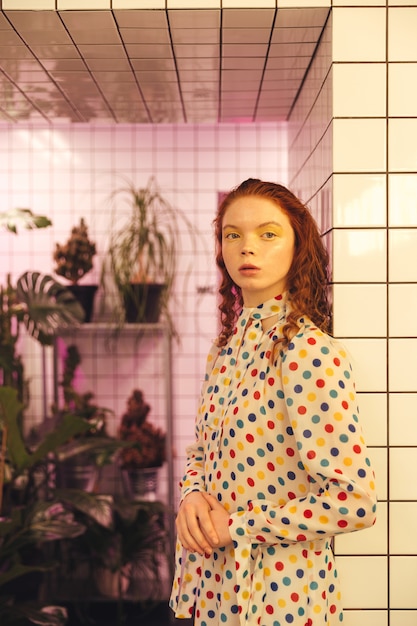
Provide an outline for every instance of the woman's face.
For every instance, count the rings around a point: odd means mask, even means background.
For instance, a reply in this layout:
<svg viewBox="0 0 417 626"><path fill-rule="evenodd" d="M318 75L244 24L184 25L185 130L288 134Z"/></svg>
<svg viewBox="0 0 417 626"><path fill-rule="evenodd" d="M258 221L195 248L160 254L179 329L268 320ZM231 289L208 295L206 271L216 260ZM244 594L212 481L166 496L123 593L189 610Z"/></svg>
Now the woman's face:
<svg viewBox="0 0 417 626"><path fill-rule="evenodd" d="M244 305L251 307L256 306L284 292L287 288L286 281L293 259L295 238L289 217L270 199L254 196L246 196L237 199L230 204L224 215L222 223L222 255L228 272L233 281L241 288Z"/></svg>

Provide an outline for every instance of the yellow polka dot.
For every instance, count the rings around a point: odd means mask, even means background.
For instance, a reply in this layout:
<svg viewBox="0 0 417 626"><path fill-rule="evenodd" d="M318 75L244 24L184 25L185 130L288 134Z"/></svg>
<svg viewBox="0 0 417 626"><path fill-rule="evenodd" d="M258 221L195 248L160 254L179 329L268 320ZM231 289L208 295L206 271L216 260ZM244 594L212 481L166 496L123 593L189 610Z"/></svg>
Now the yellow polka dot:
<svg viewBox="0 0 417 626"><path fill-rule="evenodd" d="M284 459L281 457L277 457L276 459L276 463L280 465L283 465L284 463Z"/></svg>
<svg viewBox="0 0 417 626"><path fill-rule="evenodd" d="M318 517L320 518L319 519L320 523L325 524L327 524L329 520L327 516L322 515Z"/></svg>
<svg viewBox="0 0 417 626"><path fill-rule="evenodd" d="M277 603L280 608L284 608L286 605L286 603L284 599L279 599Z"/></svg>
<svg viewBox="0 0 417 626"><path fill-rule="evenodd" d="M324 438L318 438L316 441L317 445L321 447L325 445L325 441Z"/></svg>
<svg viewBox="0 0 417 626"><path fill-rule="evenodd" d="M308 585L304 585L303 589L303 593L307 595L308 591Z"/></svg>
<svg viewBox="0 0 417 626"><path fill-rule="evenodd" d="M264 434L264 430L260 427L258 427L256 432L257 432L258 435L263 436Z"/></svg>
<svg viewBox="0 0 417 626"><path fill-rule="evenodd" d="M259 591L262 589L262 583L258 582L255 584L255 588L258 592Z"/></svg>
<svg viewBox="0 0 417 626"><path fill-rule="evenodd" d="M280 421L283 421L284 420L284 416L282 412L278 412L276 415L276 419Z"/></svg>
<svg viewBox="0 0 417 626"><path fill-rule="evenodd" d="M327 376L333 376L334 374L334 370L331 368L326 368L325 372Z"/></svg>
<svg viewBox="0 0 417 626"><path fill-rule="evenodd" d="M238 369L235 373L235 377L236 379L240 379L240 378L242 374L243 373L239 370Z"/></svg>
<svg viewBox="0 0 417 626"><path fill-rule="evenodd" d="M230 593L226 591L223 593L223 597L225 600L229 600L230 598Z"/></svg>
<svg viewBox="0 0 417 626"><path fill-rule="evenodd" d="M349 393L349 397L352 401L353 400L355 399L355 395L351 390Z"/></svg>
<svg viewBox="0 0 417 626"><path fill-rule="evenodd" d="M245 599L248 599L249 595L249 591L248 590L244 590L242 593L242 597Z"/></svg>
<svg viewBox="0 0 417 626"><path fill-rule="evenodd" d="M289 512L292 514L296 513L297 509L297 507L293 505L289 507Z"/></svg>
<svg viewBox="0 0 417 626"><path fill-rule="evenodd" d="M229 513L231 506L230 508L230 503L226 503L228 502L224 503L224 507Z"/></svg>
<svg viewBox="0 0 417 626"><path fill-rule="evenodd" d="M343 462L345 466L351 466L352 464L352 459L350 458L345 458Z"/></svg>
<svg viewBox="0 0 417 626"><path fill-rule="evenodd" d="M222 464L224 468L227 468L229 465L229 463L227 459L225 459Z"/></svg>
<svg viewBox="0 0 417 626"><path fill-rule="evenodd" d="M298 485L299 492L302 493L306 493L307 489L305 485L303 484L299 484L301 485Z"/></svg>
<svg viewBox="0 0 417 626"><path fill-rule="evenodd" d="M244 408L247 408L249 405L249 401L247 400L245 400L243 404Z"/></svg>
<svg viewBox="0 0 417 626"><path fill-rule="evenodd" d="M288 376L283 376L283 384L286 385L289 383L289 379Z"/></svg>
<svg viewBox="0 0 417 626"><path fill-rule="evenodd" d="M374 481L370 481L369 485L370 485L371 490L375 490L375 485Z"/></svg>
<svg viewBox="0 0 417 626"><path fill-rule="evenodd" d="M296 429L298 425L298 421L296 420L292 420L291 425L293 429Z"/></svg>
<svg viewBox="0 0 417 626"><path fill-rule="evenodd" d="M305 358L307 355L307 350L303 349L299 351L299 357L301 358Z"/></svg>
<svg viewBox="0 0 417 626"><path fill-rule="evenodd" d="M242 442L240 440L237 444L237 446L239 450L243 450L244 448L244 446Z"/></svg>
<svg viewBox="0 0 417 626"><path fill-rule="evenodd" d="M248 549L244 548L242 551L242 557L244 558L248 558L248 557L250 553Z"/></svg>
<svg viewBox="0 0 417 626"><path fill-rule="evenodd" d="M238 493L240 494L244 494L245 492L245 490L243 486L239 485L237 488Z"/></svg>
<svg viewBox="0 0 417 626"><path fill-rule="evenodd" d="M259 514L261 513L261 509L260 506L254 506L253 510L255 514Z"/></svg>
<svg viewBox="0 0 417 626"><path fill-rule="evenodd" d="M342 357L346 357L346 353L342 348L340 351L339 349L339 353Z"/></svg>
<svg viewBox="0 0 417 626"><path fill-rule="evenodd" d="M271 571L269 567L265 567L264 570L264 576L267 577L271 575Z"/></svg>
<svg viewBox="0 0 417 626"><path fill-rule="evenodd" d="M281 529L279 533L281 535L284 537L287 537L289 533L289 531L285 529Z"/></svg>
<svg viewBox="0 0 417 626"><path fill-rule="evenodd" d="M320 613L322 611L322 607L319 605L314 605L313 610L316 614Z"/></svg>
<svg viewBox="0 0 417 626"><path fill-rule="evenodd" d="M308 559L307 562L307 568L309 569L313 568L313 564L312 560Z"/></svg>
<svg viewBox="0 0 417 626"><path fill-rule="evenodd" d="M202 608L205 608L206 604L207 603L203 600L202 599L201 604Z"/></svg>
<svg viewBox="0 0 417 626"><path fill-rule="evenodd" d="M248 333L248 337L252 340L256 339L256 332L251 331Z"/></svg>
<svg viewBox="0 0 417 626"><path fill-rule="evenodd" d="M184 578L185 582L191 582L192 580L192 575L188 573L189 574L185 574Z"/></svg>
<svg viewBox="0 0 417 626"><path fill-rule="evenodd" d="M311 392L307 394L307 397L308 401L312 402L316 400L317 397L315 393Z"/></svg>
<svg viewBox="0 0 417 626"><path fill-rule="evenodd" d="M226 377L223 379L223 383L225 386L229 386L231 382L231 381L230 377Z"/></svg>
<svg viewBox="0 0 417 626"><path fill-rule="evenodd" d="M265 478L265 472L264 472L260 470L260 471L257 472L257 477L262 480Z"/></svg>
<svg viewBox="0 0 417 626"><path fill-rule="evenodd" d="M295 554L291 554L289 558L289 561L292 563L296 563L298 559L296 555Z"/></svg>
<svg viewBox="0 0 417 626"><path fill-rule="evenodd" d="M333 416L336 421L341 421L343 419L343 415L339 412L335 412Z"/></svg>

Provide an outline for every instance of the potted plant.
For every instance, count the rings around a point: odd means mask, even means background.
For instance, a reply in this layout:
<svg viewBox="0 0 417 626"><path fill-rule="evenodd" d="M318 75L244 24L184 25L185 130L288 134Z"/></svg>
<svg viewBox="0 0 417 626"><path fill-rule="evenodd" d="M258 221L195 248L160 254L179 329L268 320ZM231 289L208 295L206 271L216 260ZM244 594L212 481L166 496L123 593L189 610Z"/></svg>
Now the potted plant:
<svg viewBox="0 0 417 626"><path fill-rule="evenodd" d="M111 199L117 207L112 216L112 229L107 256L102 267L101 283L105 294L109 292L109 278L119 297L119 307L115 310L122 314L121 323L128 322L143 323L159 321L161 315L165 318L174 334L175 330L169 308L177 272L180 251L184 249L181 235L189 237L193 250L195 233L191 223L182 211L174 207L163 197L156 184L155 179L151 177L146 186L137 188L132 182L112 193Z"/></svg>
<svg viewBox="0 0 417 626"><path fill-rule="evenodd" d="M85 312L85 322L90 322L93 312L94 298L99 285L91 284L79 284L80 280L93 269L93 259L97 252L95 243L90 240L88 234L88 228L85 221L82 217L78 226L74 226L71 231L70 237L64 245L56 244L53 256L56 265L54 270L56 274L65 278L70 282L69 288L81 303Z"/></svg>
<svg viewBox="0 0 417 626"><path fill-rule="evenodd" d="M24 405L18 400L16 389L6 386L0 386L0 431L3 443L8 432L7 448L3 444L0 480L0 624L22 626L30 622L47 626L58 626L67 622L65 607L55 606L57 598L40 592L44 578L58 567L59 561L53 559L48 548L62 540L73 540L85 531L87 527L77 518L76 511L88 511L90 518L99 521L106 518L107 504L88 494L74 490L58 491L53 488L51 456L69 439L75 435L86 431L89 426L82 418L66 418L33 449L29 449L23 437L18 418Z"/></svg>
<svg viewBox="0 0 417 626"><path fill-rule="evenodd" d="M23 361L18 349L21 327L25 326L27 333L43 345L51 345L59 329L73 327L79 324L83 318L82 308L72 293L50 276L34 271L27 271L21 275L15 285L8 274L5 285L0 285L0 374L3 385L16 388L18 393L18 398L24 405L28 396L28 385L25 379ZM51 225L50 220L44 216L37 215L28 209L14 209L0 214L0 226L12 233L17 234L20 227L28 229L44 228ZM7 440L7 433L3 432L3 439ZM21 421L24 409L19 417Z"/></svg>
<svg viewBox="0 0 417 626"><path fill-rule="evenodd" d="M159 428L153 425L147 418L151 407L145 402L142 390L135 389L128 398L126 411L122 417L118 433L121 440L132 443L132 446L121 449L119 453L119 460L126 491L131 498L140 500L145 499L152 500L156 499L157 481L158 471L166 459L166 434Z"/></svg>
<svg viewBox="0 0 417 626"><path fill-rule="evenodd" d="M77 542L79 551L93 566L93 576L100 595L117 599L128 598L138 600L148 599L155 591L154 587L158 587L160 556L166 554L166 533L164 517L165 511L164 505L158 502L134 502L120 496L100 496L110 504L111 518L100 523L94 518L84 514L82 520L87 529ZM138 577L146 581L146 589L138 589L136 583Z"/></svg>
<svg viewBox="0 0 417 626"><path fill-rule="evenodd" d="M93 403L94 395L91 391L80 393L75 386L76 371L81 362L81 357L77 346L75 344L67 346L61 383L63 400L61 407L52 406L52 416L45 425L46 430L52 431L66 417L83 418L89 425L88 430L72 438L57 452L57 477L59 486L70 488L79 488L89 492L95 491L98 482L100 469L105 465L111 462L115 453L123 444L107 434L106 423L108 415L112 413L111 409L99 406Z"/></svg>

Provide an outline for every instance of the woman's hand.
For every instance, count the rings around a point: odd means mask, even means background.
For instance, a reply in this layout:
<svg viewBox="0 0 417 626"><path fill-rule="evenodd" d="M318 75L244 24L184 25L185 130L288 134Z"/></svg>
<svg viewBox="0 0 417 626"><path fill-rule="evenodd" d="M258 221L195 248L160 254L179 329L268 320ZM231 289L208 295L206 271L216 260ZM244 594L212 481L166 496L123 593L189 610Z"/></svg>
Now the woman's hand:
<svg viewBox="0 0 417 626"><path fill-rule="evenodd" d="M203 492L203 496L204 498L210 506L210 518L217 535L218 541L216 545L211 547L224 547L232 543L232 539L229 530L229 523L230 515L220 502L213 496Z"/></svg>
<svg viewBox="0 0 417 626"><path fill-rule="evenodd" d="M184 499L181 504L176 521L178 536L182 544L187 550L201 554L211 554L213 549L217 547L223 547L233 542L229 530L229 515L227 511L215 497L204 492L191 492Z"/></svg>
<svg viewBox="0 0 417 626"><path fill-rule="evenodd" d="M212 548L217 546L219 541L216 531L211 518L211 504L206 498L204 493L196 491L188 494L181 503L176 520L177 533L182 545L188 550L192 552L196 552L201 555L212 553Z"/></svg>

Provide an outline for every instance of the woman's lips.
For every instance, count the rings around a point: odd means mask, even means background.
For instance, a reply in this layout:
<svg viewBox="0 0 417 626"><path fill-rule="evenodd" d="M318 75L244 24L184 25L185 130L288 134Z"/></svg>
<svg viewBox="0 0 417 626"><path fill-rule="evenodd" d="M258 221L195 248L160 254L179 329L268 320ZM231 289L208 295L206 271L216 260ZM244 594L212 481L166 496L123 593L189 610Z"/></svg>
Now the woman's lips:
<svg viewBox="0 0 417 626"><path fill-rule="evenodd" d="M260 268L257 267L257 266L245 264L245 265L240 266L239 271L242 274L247 276L256 274L258 272Z"/></svg>

